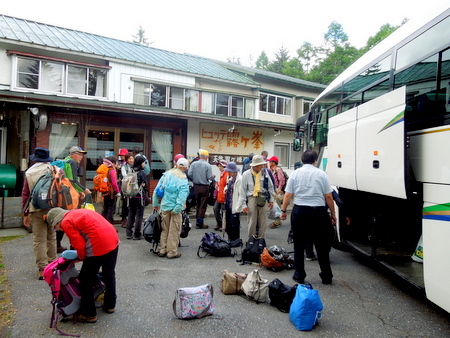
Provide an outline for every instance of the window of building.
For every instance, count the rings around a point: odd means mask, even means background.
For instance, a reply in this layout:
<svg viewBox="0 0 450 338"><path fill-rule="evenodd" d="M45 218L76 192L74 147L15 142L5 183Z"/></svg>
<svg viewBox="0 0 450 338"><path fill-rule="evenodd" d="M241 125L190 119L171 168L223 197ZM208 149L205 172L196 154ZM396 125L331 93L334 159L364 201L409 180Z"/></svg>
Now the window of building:
<svg viewBox="0 0 450 338"><path fill-rule="evenodd" d="M41 91L82 95L104 97L106 96L105 88L106 78L106 69L97 69L90 67L73 65L68 63L21 57L17 57L17 76L16 85L20 88L35 89ZM63 85L65 77L66 81L65 85Z"/></svg>
<svg viewBox="0 0 450 338"><path fill-rule="evenodd" d="M288 116L291 116L292 112L292 98L277 95L261 93L260 96L260 111L270 113Z"/></svg>
<svg viewBox="0 0 450 338"><path fill-rule="evenodd" d="M274 155L278 157L279 161L278 166L286 168L290 168L290 161L289 157L290 149L290 144L288 143L275 143L274 146Z"/></svg>
<svg viewBox="0 0 450 338"><path fill-rule="evenodd" d="M184 89L178 88L172 88L172 86L169 90L170 95L169 96L169 107L173 109L185 110L184 109Z"/></svg>
<svg viewBox="0 0 450 338"><path fill-rule="evenodd" d="M193 90L185 90L185 104L186 110L191 111L197 112L199 109L199 91Z"/></svg>
<svg viewBox="0 0 450 338"><path fill-rule="evenodd" d="M53 92L62 92L63 64L41 60L30 59L26 58L18 58L17 69L17 86L19 87L39 90Z"/></svg>

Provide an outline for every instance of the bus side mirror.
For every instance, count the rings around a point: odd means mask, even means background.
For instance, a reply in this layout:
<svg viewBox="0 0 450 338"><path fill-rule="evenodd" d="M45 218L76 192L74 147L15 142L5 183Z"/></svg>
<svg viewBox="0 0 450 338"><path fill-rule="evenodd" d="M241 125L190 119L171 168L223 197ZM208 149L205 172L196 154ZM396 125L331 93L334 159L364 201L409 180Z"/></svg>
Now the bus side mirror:
<svg viewBox="0 0 450 338"><path fill-rule="evenodd" d="M303 147L302 146L302 139L298 138L294 138L293 143L293 151L297 151L295 152L301 151Z"/></svg>

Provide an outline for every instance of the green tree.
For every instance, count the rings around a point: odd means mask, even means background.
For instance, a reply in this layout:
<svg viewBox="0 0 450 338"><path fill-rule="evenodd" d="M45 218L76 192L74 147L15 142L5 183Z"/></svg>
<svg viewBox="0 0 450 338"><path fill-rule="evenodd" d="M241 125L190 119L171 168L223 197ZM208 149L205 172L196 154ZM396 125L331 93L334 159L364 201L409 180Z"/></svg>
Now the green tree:
<svg viewBox="0 0 450 338"><path fill-rule="evenodd" d="M308 42L304 42L300 48L297 51L298 58L302 65L302 67L307 74L310 70L314 62L316 61L317 57L317 48L313 46Z"/></svg>
<svg viewBox="0 0 450 338"><path fill-rule="evenodd" d="M277 73L283 74L283 70L285 66L285 62L286 64L288 62L290 58L288 54L288 51L282 46L279 50L275 55L275 60L271 63L268 66L268 70Z"/></svg>
<svg viewBox="0 0 450 338"><path fill-rule="evenodd" d="M300 79L305 77L305 73L303 69L302 64L298 58L292 58L292 59L284 63L284 68L283 66L282 74Z"/></svg>
<svg viewBox="0 0 450 338"><path fill-rule="evenodd" d="M139 26L139 27L138 31L136 35L133 35L133 42L147 46L148 46L153 43L148 41L147 37L145 37L145 31L142 26Z"/></svg>
<svg viewBox="0 0 450 338"><path fill-rule="evenodd" d="M329 25L327 33L324 34L324 38L326 42L332 45L333 47L338 45L342 46L347 43L348 39L348 35L345 33L342 25L335 21L334 21Z"/></svg>
<svg viewBox="0 0 450 338"><path fill-rule="evenodd" d="M266 70L268 69L269 61L269 59L265 51L262 51L256 62L255 66L257 69Z"/></svg>

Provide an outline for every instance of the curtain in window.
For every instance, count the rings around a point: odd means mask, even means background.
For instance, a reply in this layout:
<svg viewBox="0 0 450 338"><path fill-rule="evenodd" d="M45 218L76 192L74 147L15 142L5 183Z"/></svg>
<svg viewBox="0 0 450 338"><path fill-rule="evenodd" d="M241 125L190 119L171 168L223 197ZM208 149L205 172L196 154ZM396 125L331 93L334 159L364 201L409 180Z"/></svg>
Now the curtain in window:
<svg viewBox="0 0 450 338"><path fill-rule="evenodd" d="M54 123L52 126L52 132L50 135L50 156L54 158L54 159L59 158L65 158L63 152L68 146L74 137L77 131L78 127L77 125L73 125L63 124L59 125Z"/></svg>
<svg viewBox="0 0 450 338"><path fill-rule="evenodd" d="M156 152L159 156L162 162L164 163L166 170L170 169L172 166L172 132L166 131L152 130L152 144Z"/></svg>

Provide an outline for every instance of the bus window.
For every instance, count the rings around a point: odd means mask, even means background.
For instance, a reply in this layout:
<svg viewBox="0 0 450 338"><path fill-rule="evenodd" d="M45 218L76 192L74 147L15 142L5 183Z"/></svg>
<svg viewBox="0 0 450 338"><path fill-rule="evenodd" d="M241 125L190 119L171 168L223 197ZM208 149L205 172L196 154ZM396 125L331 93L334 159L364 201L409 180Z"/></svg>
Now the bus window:
<svg viewBox="0 0 450 338"><path fill-rule="evenodd" d="M362 93L360 93L356 95L343 101L342 106L342 112L344 112L353 108L361 104L362 100Z"/></svg>
<svg viewBox="0 0 450 338"><path fill-rule="evenodd" d="M389 79L388 79L384 81L365 91L364 90L363 96L363 100L362 102L364 103L376 98L389 92Z"/></svg>
<svg viewBox="0 0 450 338"><path fill-rule="evenodd" d="M444 124L450 124L450 49L449 49L442 53L441 67L440 82L440 89L441 97L442 101L441 102L445 108L445 120Z"/></svg>
<svg viewBox="0 0 450 338"><path fill-rule="evenodd" d="M437 72L438 68L439 54L436 54L402 71L395 76L395 88L406 85L406 99L407 103L406 112L406 116L407 130L410 131L443 125L446 112L446 87L439 89L437 87ZM449 58L448 52L442 54ZM443 66L443 73L448 72ZM443 61L443 65L448 61Z"/></svg>
<svg viewBox="0 0 450 338"><path fill-rule="evenodd" d="M443 49L448 43L448 33L450 30L450 16L414 39L398 50L395 69L400 70L406 66L426 57L429 52Z"/></svg>
<svg viewBox="0 0 450 338"><path fill-rule="evenodd" d="M387 76L389 76L390 72L391 58L391 53L388 56L377 62L362 72L357 76L344 84L343 93L343 97L347 97L376 82Z"/></svg>

